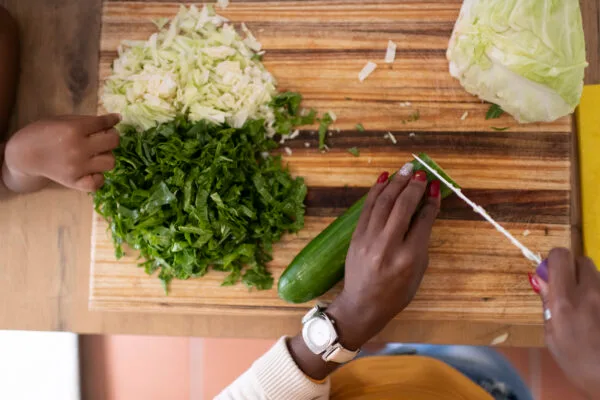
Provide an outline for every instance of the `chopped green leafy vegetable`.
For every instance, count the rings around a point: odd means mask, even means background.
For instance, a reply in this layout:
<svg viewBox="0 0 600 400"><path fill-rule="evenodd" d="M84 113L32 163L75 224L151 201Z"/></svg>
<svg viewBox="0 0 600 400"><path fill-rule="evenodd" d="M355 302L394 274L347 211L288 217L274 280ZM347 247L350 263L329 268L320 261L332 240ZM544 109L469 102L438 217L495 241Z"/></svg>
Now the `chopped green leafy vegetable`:
<svg viewBox="0 0 600 400"><path fill-rule="evenodd" d="M301 94L293 92L285 92L274 97L270 104L275 117L273 126L276 133L285 137L291 133L295 127L315 124L316 112L314 109L309 110L301 109L302 98Z"/></svg>
<svg viewBox="0 0 600 400"><path fill-rule="evenodd" d="M356 129L360 132L365 132L365 130L364 126L360 123L358 124L356 124Z"/></svg>
<svg viewBox="0 0 600 400"><path fill-rule="evenodd" d="M319 150L325 150L326 143L325 142L327 134L328 131L330 126L334 121L332 117L329 113L325 113L321 118L320 121L319 132L318 130L319 136Z"/></svg>
<svg viewBox="0 0 600 400"><path fill-rule="evenodd" d="M501 107L495 104L492 104L488 110L486 114L486 120L499 118L504 112Z"/></svg>
<svg viewBox="0 0 600 400"><path fill-rule="evenodd" d="M492 127L494 126L490 127L492 130L499 131L505 131L509 129L509 127Z"/></svg>
<svg viewBox="0 0 600 400"><path fill-rule="evenodd" d="M409 122L413 122L419 120L420 118L420 112L421 111L417 110L409 116L408 120Z"/></svg>
<svg viewBox="0 0 600 400"><path fill-rule="evenodd" d="M360 155L360 150L356 147L351 147L353 148L349 148L348 151L349 153L356 157L359 157Z"/></svg>
<svg viewBox="0 0 600 400"><path fill-rule="evenodd" d="M204 122L192 123L180 118L176 120L150 129L140 134L130 127L123 132L120 145L114 152L116 159L116 168L105 174L106 184L94 195L95 210L109 222L117 257L124 255L122 245L126 244L140 252L140 256L145 259L140 265L149 274L157 273L166 290L171 279L186 279L203 276L211 268L229 273L222 285L232 285L241 280L249 287L269 290L274 280L265 265L271 260L272 246L286 232L296 232L304 226L304 202L306 187L302 178L292 178L279 157L264 155L277 146L274 141L267 138L263 120L250 120L241 128L237 129ZM298 113L297 98L291 95L280 106L292 114Z"/></svg>

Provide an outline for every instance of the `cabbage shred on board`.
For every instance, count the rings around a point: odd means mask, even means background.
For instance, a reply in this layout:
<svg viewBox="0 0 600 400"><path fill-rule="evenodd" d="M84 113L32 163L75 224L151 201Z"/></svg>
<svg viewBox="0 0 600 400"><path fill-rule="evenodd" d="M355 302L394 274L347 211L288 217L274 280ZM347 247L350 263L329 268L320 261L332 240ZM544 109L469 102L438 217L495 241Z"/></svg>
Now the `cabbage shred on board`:
<svg viewBox="0 0 600 400"><path fill-rule="evenodd" d="M120 113L123 117L123 123L142 131L173 120L182 114L192 121L206 120L219 124L226 124L239 129L249 120L264 119L268 136L274 134L275 115L269 105L276 94L276 81L260 62L261 45L244 25L245 40L240 36L226 18L216 15L211 6L204 6L201 10L194 6L187 8L183 6L167 28L164 20L157 24L160 30L145 41L124 41L119 48L119 58L114 62L113 73L106 82L102 99L106 111Z"/></svg>
<svg viewBox="0 0 600 400"><path fill-rule="evenodd" d="M553 121L572 112L579 103L583 87L584 70L587 66L581 14L578 0L465 0L451 38L447 54L451 75L459 79L466 90L482 99L498 105L521 122Z"/></svg>

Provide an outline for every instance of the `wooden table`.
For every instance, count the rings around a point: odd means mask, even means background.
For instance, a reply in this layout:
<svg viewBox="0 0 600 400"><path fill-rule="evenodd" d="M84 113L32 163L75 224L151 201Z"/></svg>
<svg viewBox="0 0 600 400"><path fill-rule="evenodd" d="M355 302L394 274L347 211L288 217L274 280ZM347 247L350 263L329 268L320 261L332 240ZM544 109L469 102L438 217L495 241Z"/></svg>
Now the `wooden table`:
<svg viewBox="0 0 600 400"><path fill-rule="evenodd" d="M16 196L0 204L0 225L4 227L0 235L0 291L0 329L56 330L83 333L111 333L271 338L295 332L299 326L297 318L267 317L260 318L88 312L88 291L91 218L91 198L87 195L52 187L42 192L25 196ZM93 114L96 106L98 54L101 0L78 1L74 0L51 1L31 0L25 4L17 0L0 0L0 4L7 6L19 20L22 34L22 72L15 126L19 127L39 118L68 113ZM401 319L392 323L377 339L384 340L449 343L489 344L492 339L507 331L510 335L507 344L515 346L538 346L543 344L541 327L522 325L509 326L491 322L437 321L413 321ZM586 83L600 83L600 66L599 27L600 7L595 0L582 0L590 66L587 72ZM575 217L572 221L575 233L579 230L579 220Z"/></svg>

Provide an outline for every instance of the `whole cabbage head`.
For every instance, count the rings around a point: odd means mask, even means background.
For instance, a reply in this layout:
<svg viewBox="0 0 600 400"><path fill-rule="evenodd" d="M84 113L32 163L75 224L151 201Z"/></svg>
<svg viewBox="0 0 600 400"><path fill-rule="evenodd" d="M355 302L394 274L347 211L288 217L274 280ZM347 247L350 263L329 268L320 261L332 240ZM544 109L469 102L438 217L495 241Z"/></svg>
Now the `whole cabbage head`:
<svg viewBox="0 0 600 400"><path fill-rule="evenodd" d="M571 113L579 103L583 87L584 71L587 65L581 14L579 0L465 0L451 38L447 53L451 75L458 78L467 91L489 102L497 104L520 122L552 121Z"/></svg>

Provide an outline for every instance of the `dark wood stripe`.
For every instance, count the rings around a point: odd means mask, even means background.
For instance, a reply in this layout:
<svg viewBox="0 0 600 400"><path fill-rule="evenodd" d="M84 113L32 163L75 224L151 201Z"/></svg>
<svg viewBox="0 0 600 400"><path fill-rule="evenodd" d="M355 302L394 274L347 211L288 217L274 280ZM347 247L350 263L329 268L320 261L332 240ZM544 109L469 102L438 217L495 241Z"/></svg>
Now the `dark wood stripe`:
<svg viewBox="0 0 600 400"><path fill-rule="evenodd" d="M449 38L455 22L450 20L445 22L435 21L413 21L401 24L397 22L371 22L333 21L326 24L321 22L303 21L274 22L268 21L256 21L248 22L252 31L264 37L284 37L288 35L296 36L299 31L306 32L307 37L321 36L325 34L340 36L340 32L359 33L366 36L362 38L367 39L369 34L379 37L385 34L392 35L404 35L412 37L420 36ZM145 20L134 23L112 21L104 27L106 34L131 31L134 26L149 33L157 30L155 26L151 20ZM408 50L399 46L397 53ZM433 49L427 48L427 50L434 50L445 51L445 49ZM309 49L314 52L319 49ZM424 48L412 50L426 50ZM345 49L336 49L341 52Z"/></svg>
<svg viewBox="0 0 600 400"><path fill-rule="evenodd" d="M308 59L314 62L320 59L350 60L355 61L359 58L369 57L378 61L386 51L386 46L381 46L380 48L370 49L329 49L325 48L317 49L268 49L264 59L268 57L270 61L275 61L280 58L293 56L295 61ZM398 49L396 58L415 58L436 56L443 59L447 51L444 49Z"/></svg>
<svg viewBox="0 0 600 400"><path fill-rule="evenodd" d="M426 132L410 130L410 123L406 123L407 129L403 131L392 131L398 144L391 146L391 140L384 138L388 131L346 131L334 132L326 139L332 151L345 151L349 148L353 147L374 152L388 152L396 150L404 152L419 152L435 150L455 152L459 148L461 156L467 157L471 155L486 156L508 156L517 158L524 157L556 159L569 159L571 142L569 133L525 132ZM304 149L307 141L313 149L318 146L318 135L314 131L302 131L296 139L286 141L285 146L294 149Z"/></svg>
<svg viewBox="0 0 600 400"><path fill-rule="evenodd" d="M534 191L506 190L464 190L465 195L486 209L492 217L500 222L523 223L568 224L570 216L569 199L569 192L548 190ZM340 187L336 188L322 187L310 187L308 193L306 201L307 208L306 213L310 216L337 217L367 193L369 189L360 187ZM439 218L446 220L457 220L478 221L483 219L460 199L454 195L444 200Z"/></svg>

